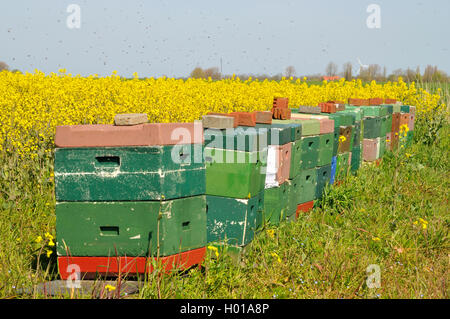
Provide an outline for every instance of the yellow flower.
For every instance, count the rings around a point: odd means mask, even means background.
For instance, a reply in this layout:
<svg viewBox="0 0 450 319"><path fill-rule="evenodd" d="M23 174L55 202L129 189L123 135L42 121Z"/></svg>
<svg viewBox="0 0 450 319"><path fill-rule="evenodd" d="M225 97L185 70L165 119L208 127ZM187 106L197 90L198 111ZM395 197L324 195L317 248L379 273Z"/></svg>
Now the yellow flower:
<svg viewBox="0 0 450 319"><path fill-rule="evenodd" d="M110 292L115 290L116 288L117 287L107 284L109 285L104 286L106 287L104 288Z"/></svg>
<svg viewBox="0 0 450 319"><path fill-rule="evenodd" d="M271 256L278 259L277 260L280 264L282 261L278 254L274 252L273 253L272 251Z"/></svg>
<svg viewBox="0 0 450 319"><path fill-rule="evenodd" d="M274 237L275 230L273 229L267 229L266 231L269 236L269 237L273 239Z"/></svg>
<svg viewBox="0 0 450 319"><path fill-rule="evenodd" d="M48 245L52 247L53 246L55 246L55 244L52 239L50 239Z"/></svg>
<svg viewBox="0 0 450 319"><path fill-rule="evenodd" d="M48 232L46 232L45 235L45 237L49 239L50 240L52 240L54 237Z"/></svg>
<svg viewBox="0 0 450 319"><path fill-rule="evenodd" d="M378 237L372 237L372 240L375 241L379 241L382 240Z"/></svg>
<svg viewBox="0 0 450 319"><path fill-rule="evenodd" d="M52 250L46 250L46 255L48 259L53 252Z"/></svg>
<svg viewBox="0 0 450 319"><path fill-rule="evenodd" d="M342 143L346 141L346 137L344 136L340 136L339 139L339 143Z"/></svg>
<svg viewBox="0 0 450 319"><path fill-rule="evenodd" d="M43 240L41 236L38 236L35 240L36 243L39 243Z"/></svg>
<svg viewBox="0 0 450 319"><path fill-rule="evenodd" d="M213 251L216 257L219 257L218 248L214 246L210 246L206 247L209 248L207 249Z"/></svg>
<svg viewBox="0 0 450 319"><path fill-rule="evenodd" d="M405 153L405 155L408 159L409 158L413 155L409 153Z"/></svg>

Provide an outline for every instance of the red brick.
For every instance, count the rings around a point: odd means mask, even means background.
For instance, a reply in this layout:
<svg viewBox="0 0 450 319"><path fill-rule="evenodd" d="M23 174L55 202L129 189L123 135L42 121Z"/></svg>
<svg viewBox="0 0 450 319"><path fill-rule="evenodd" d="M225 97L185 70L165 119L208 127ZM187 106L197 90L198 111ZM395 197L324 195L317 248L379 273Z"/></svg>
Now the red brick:
<svg viewBox="0 0 450 319"><path fill-rule="evenodd" d="M297 205L296 216L298 219L300 214L302 212L304 212L305 213L310 211L313 207L314 205L314 201L309 201L311 202L308 202L300 204Z"/></svg>
<svg viewBox="0 0 450 319"><path fill-rule="evenodd" d="M386 104L396 104L397 100L395 99L385 99L384 102Z"/></svg>
<svg viewBox="0 0 450 319"><path fill-rule="evenodd" d="M206 251L206 247L197 249L170 256L157 258L137 257L118 257L114 256L110 257L80 257L70 256L58 257L58 266L60 275L62 280L67 280L72 273L67 272L68 265L75 264L80 266L81 278L89 278L99 274L111 276L116 276L120 274L133 276L133 275L149 273L153 271L153 265L151 260L157 260L162 264L162 269L165 273L169 273L172 269L176 268L185 270L195 265L200 265L204 259Z"/></svg>
<svg viewBox="0 0 450 319"><path fill-rule="evenodd" d="M324 113L336 113L336 104L338 103L333 103L327 102L329 103L319 103L319 107L321 107L321 112Z"/></svg>
<svg viewBox="0 0 450 319"><path fill-rule="evenodd" d="M369 100L369 105L379 105L383 104L383 99L381 98L372 98L370 99Z"/></svg>
<svg viewBox="0 0 450 319"><path fill-rule="evenodd" d="M289 108L288 103L289 105L289 100L288 98L276 97L273 101L273 108Z"/></svg>
<svg viewBox="0 0 450 319"><path fill-rule="evenodd" d="M243 112L232 112L231 115L237 115L237 121L239 126L250 126L254 127L256 124L256 117L255 113Z"/></svg>
<svg viewBox="0 0 450 319"><path fill-rule="evenodd" d="M210 112L206 115L218 115L225 116L234 117L235 121L234 119L234 127L235 129L238 125L238 115L234 114L225 113L211 112Z"/></svg>
<svg viewBox="0 0 450 319"><path fill-rule="evenodd" d="M333 101L329 101L326 103L340 104L345 104L345 102L344 101L340 101L332 100Z"/></svg>
<svg viewBox="0 0 450 319"><path fill-rule="evenodd" d="M348 102L349 105L360 106L362 105L362 101L363 100L354 98L350 98L349 97Z"/></svg>
<svg viewBox="0 0 450 319"><path fill-rule="evenodd" d="M275 113L274 114L273 118L277 119L286 120L291 119L291 110L288 108L275 108L271 110Z"/></svg>
<svg viewBox="0 0 450 319"><path fill-rule="evenodd" d="M255 119L256 123L269 124L273 123L272 122L272 112L268 111L256 111L254 112L255 116Z"/></svg>
<svg viewBox="0 0 450 319"><path fill-rule="evenodd" d="M178 144L186 144L203 143L203 128L200 120L198 124L190 123L149 123L131 126L118 126L102 124L90 125L56 126L55 143L56 147L110 147L133 146L173 145ZM181 141L181 138L177 132L181 134L185 132L189 132L188 140Z"/></svg>

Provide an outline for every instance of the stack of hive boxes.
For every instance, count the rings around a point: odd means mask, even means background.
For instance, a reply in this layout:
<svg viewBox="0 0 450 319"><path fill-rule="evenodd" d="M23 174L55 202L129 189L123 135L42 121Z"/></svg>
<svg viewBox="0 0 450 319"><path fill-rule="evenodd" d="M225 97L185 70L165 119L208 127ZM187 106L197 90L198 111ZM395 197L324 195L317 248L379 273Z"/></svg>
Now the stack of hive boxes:
<svg viewBox="0 0 450 319"><path fill-rule="evenodd" d="M364 101L368 101L361 108L363 111L364 120L363 137L363 160L370 162L375 161L384 155L386 148L386 136L390 129L389 124L393 115L388 114L388 108L381 105L370 105L369 100L361 100ZM349 105L353 102L349 99Z"/></svg>
<svg viewBox="0 0 450 319"><path fill-rule="evenodd" d="M274 225L278 225L280 221L286 218L292 220L295 216L297 205L297 201L300 194L299 174L300 170L301 148L301 138L302 128L300 124L275 124L257 124L257 128L261 130L266 130L268 134L269 153L268 160L268 173L266 176L266 186L264 200L265 221ZM290 152L290 158L287 157Z"/></svg>
<svg viewBox="0 0 450 319"><path fill-rule="evenodd" d="M352 131L350 145L351 149L350 156L350 171L355 174L360 167L362 160L362 151L363 131L364 127L363 120L363 112L361 108L354 106L346 105L346 109L342 112L349 114L354 115L354 125L352 125Z"/></svg>
<svg viewBox="0 0 450 319"><path fill-rule="evenodd" d="M105 125L89 125L61 126L56 128L55 142L56 146L55 157L56 227L58 264L61 276L65 280L69 275L71 265L76 263L82 274L90 275L98 273L112 276L119 273L140 274L153 270L149 259L158 257L168 270L173 266L185 268L200 262L205 255L206 232L205 164L202 158L203 138L201 124L188 123L144 124L131 125L127 122L125 126ZM184 133L184 139L180 141L180 131Z"/></svg>
<svg viewBox="0 0 450 319"><path fill-rule="evenodd" d="M406 147L411 145L413 138L414 127L415 115L415 106L404 105L400 105L400 109L399 130L399 141L400 145Z"/></svg>
<svg viewBox="0 0 450 319"><path fill-rule="evenodd" d="M252 120L240 120L239 117L248 117L248 113L242 113L237 117L227 117L231 122L227 125L208 124L208 117L203 117L205 146L207 221L207 242L220 248L225 246L233 249L238 252L253 240L255 233L263 224L264 194L264 188L266 177L267 147L267 132L256 130L255 125L262 114L262 122L267 122L267 114L253 113ZM267 111L270 122L271 120L271 113ZM222 121L226 121L227 116L222 116ZM236 126L235 121L245 126Z"/></svg>
<svg viewBox="0 0 450 319"><path fill-rule="evenodd" d="M264 199L264 222L273 225L277 225L291 213L288 212L289 192L289 185L288 181L290 176L291 164L291 160L293 141L295 137L292 133L293 128L288 126L279 126L275 127L271 126L270 129L264 128L259 128L268 132L268 142L267 173L265 182ZM286 98L274 98L272 111L274 119L278 119L282 121L290 119L291 115L291 111L288 106L289 100Z"/></svg>
<svg viewBox="0 0 450 319"><path fill-rule="evenodd" d="M296 218L301 211L306 211L312 208L313 202L317 195L317 185L318 185L316 168L318 165L319 159L320 131L320 120L308 118L308 119L298 117L295 113L291 116L297 116L297 118L291 118L291 120L281 121L275 120L274 123L301 124L301 137L298 141L300 145L300 162L299 171L295 180L296 184L300 184L299 197L297 200Z"/></svg>

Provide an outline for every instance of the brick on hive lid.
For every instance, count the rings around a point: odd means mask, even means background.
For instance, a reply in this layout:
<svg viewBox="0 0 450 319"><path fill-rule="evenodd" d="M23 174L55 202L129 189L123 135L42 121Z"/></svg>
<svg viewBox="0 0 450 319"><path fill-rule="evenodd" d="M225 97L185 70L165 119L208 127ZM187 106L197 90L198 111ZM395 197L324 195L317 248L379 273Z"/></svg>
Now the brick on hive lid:
<svg viewBox="0 0 450 319"><path fill-rule="evenodd" d="M129 114L117 114L114 119L114 124L117 126L126 126L143 124L148 122L148 119L147 114L143 113L131 113Z"/></svg>
<svg viewBox="0 0 450 319"><path fill-rule="evenodd" d="M253 112L255 115L255 119L256 123L265 124L271 124L272 122L272 116L273 116L272 112L268 111L255 111Z"/></svg>
<svg viewBox="0 0 450 319"><path fill-rule="evenodd" d="M234 128L234 121L235 123L234 117L221 115L204 115L202 118L203 127L206 128L221 129Z"/></svg>

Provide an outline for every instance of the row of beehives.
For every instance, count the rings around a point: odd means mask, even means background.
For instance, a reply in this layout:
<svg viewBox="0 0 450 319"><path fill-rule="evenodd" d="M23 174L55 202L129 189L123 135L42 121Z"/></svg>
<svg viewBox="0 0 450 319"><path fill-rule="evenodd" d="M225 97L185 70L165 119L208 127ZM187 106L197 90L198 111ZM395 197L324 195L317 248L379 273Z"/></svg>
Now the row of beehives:
<svg viewBox="0 0 450 319"><path fill-rule="evenodd" d="M143 273L154 268L155 264L148 261L152 259L163 263L166 270L176 267L186 268L202 262L207 246L219 250L226 245L228 251L239 252L251 242L258 231L269 225L277 225L284 220L295 220L301 213L311 209L315 199L320 198L326 184L342 180L348 172L357 172L362 160L373 161L380 158L385 151L411 141L415 108L396 104L369 106L354 106L335 101L316 107L289 108L287 98L275 98L272 112L235 113L223 114L212 113L203 117L203 122L189 123L146 123L146 117L122 115L123 124L118 116L117 125L86 125L57 127L55 139L56 148L55 157L56 228L58 263L62 278L67 278L74 263L83 274ZM399 143L402 125L408 125L409 131Z"/></svg>

